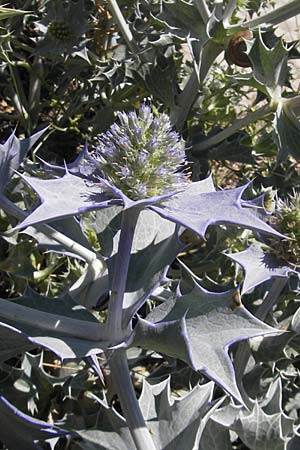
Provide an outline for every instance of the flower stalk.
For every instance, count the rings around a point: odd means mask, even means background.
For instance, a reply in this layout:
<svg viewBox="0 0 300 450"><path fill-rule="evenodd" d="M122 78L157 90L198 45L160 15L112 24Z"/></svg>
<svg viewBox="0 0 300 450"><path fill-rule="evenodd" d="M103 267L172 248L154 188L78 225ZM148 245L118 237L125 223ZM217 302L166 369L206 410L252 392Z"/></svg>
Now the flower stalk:
<svg viewBox="0 0 300 450"><path fill-rule="evenodd" d="M132 208L123 211L122 216L121 231L117 255L114 265L111 286L111 293L108 310L107 327L108 339L114 342L121 342L125 339L122 323L123 304L127 278L134 232L140 211L138 208Z"/></svg>
<svg viewBox="0 0 300 450"><path fill-rule="evenodd" d="M109 365L111 370L111 377L114 389L117 393L122 409L123 414L125 417L137 450L157 450L149 430L147 429L143 415L140 409L136 394L133 387L127 362L126 353L124 349L115 350L109 361Z"/></svg>
<svg viewBox="0 0 300 450"><path fill-rule="evenodd" d="M108 0L108 3L110 11L124 38L129 48L133 54L139 53L139 49L137 44L125 19L122 13L116 0Z"/></svg>

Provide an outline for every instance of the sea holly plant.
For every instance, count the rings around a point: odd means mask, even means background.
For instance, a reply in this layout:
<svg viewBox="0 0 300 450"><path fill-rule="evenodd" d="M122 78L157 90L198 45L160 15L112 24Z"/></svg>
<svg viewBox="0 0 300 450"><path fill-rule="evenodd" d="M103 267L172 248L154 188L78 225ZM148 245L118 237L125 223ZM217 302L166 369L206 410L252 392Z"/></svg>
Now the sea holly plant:
<svg viewBox="0 0 300 450"><path fill-rule="evenodd" d="M238 388L229 351L230 346L236 342L253 337L278 334L278 330L257 319L241 304L237 289L213 292L192 281L190 292L183 294L180 281L172 290L166 271L184 246L180 239L183 229L189 229L204 239L209 227L224 224L242 227L281 239L282 235L261 218L255 200L242 199L248 186L220 191L216 189L211 178L191 183L186 165L183 140L173 129L167 114L154 113L149 105L143 103L138 111L120 112L117 121L100 137L97 145L90 151L85 150L73 165L64 167L62 177L56 167L47 166L47 178L21 173L21 179L39 196L40 204L28 213L22 212L25 217L13 230L24 230L34 237L34 229L53 233L54 240L60 239L64 249L82 257L82 240L78 234L63 241L56 229L69 218L81 218L81 225L88 224L99 238L100 248L104 232L108 227L111 244L102 258L103 268L89 281L102 288L92 305L96 306L100 295L108 295L107 315L104 319L86 305L83 296L72 296L72 289L59 298L48 298L28 289L22 296L9 300L1 299L1 333L6 343L2 358L15 355L19 346L25 348L39 346L49 349L64 360L71 358L87 358L94 370L101 373L94 357L105 353L110 370L110 379L119 400L125 421L115 419L115 434L129 440L139 449L167 448L169 441L155 431L144 416L131 381L125 350L134 347L155 351L184 362L196 372L200 371L216 382L223 390L243 405L245 401ZM151 295L155 300L155 291L165 286L166 292L165 301L154 300L153 310L144 319L137 315ZM198 413L207 419L215 407L208 396L201 398ZM182 433L181 427L172 423L178 415L174 404L165 419L176 432ZM20 216L19 210L11 206L9 200L2 195L1 204L4 210ZM16 161L8 154L16 148L11 144L4 147L8 155L5 161ZM191 444L192 449L201 436L196 426ZM195 425L195 410L186 429ZM186 397L178 403L178 409L189 401ZM120 433L127 426L131 435ZM188 394L196 399L197 389ZM108 408L100 401L101 409ZM8 171L4 162L2 171ZM87 253L94 251L87 247Z"/></svg>
<svg viewBox="0 0 300 450"><path fill-rule="evenodd" d="M295 449L299 447L299 238L299 97L296 83L299 42L287 44L278 37L278 25L300 13L300 2L205 1L121 2L111 1L19 2L14 4L19 10L4 11L1 38L0 88L4 98L0 113L5 122L4 131L19 122L18 135L30 133L46 120L52 126L20 141L13 133L0 148L0 223L1 227L0 298L0 424L0 445L8 449L32 448L113 449L178 449L225 450ZM278 189L272 214L268 204L268 189L271 185ZM55 137L71 130L76 136L75 143ZM72 149L73 161L59 151L67 143ZM79 153L78 146L87 135L89 144ZM22 284L14 283L22 275Z"/></svg>

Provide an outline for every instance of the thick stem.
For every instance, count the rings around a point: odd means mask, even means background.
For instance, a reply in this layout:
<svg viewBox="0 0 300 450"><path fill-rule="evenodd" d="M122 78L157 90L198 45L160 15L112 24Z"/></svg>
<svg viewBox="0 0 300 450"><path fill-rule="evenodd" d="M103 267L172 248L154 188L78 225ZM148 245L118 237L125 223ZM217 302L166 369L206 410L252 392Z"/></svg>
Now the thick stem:
<svg viewBox="0 0 300 450"><path fill-rule="evenodd" d="M104 325L97 323L89 322L82 320L73 319L69 317L50 313L35 309L3 299L0 299L1 319L6 319L33 326L38 326L40 329L57 332L66 336L87 340L91 340L97 342L106 340L106 331Z"/></svg>
<svg viewBox="0 0 300 450"><path fill-rule="evenodd" d="M264 106L256 111L248 113L245 117L240 119L236 119L232 125L226 128L213 136L209 137L193 148L193 154L197 154L220 143L226 139L231 136L236 132L245 127L256 121L265 117L274 111L273 107L269 106Z"/></svg>
<svg viewBox="0 0 300 450"><path fill-rule="evenodd" d="M139 51L138 45L135 41L128 24L127 23L122 13L116 0L108 0L108 3L110 11L117 25L127 44L132 53L138 53Z"/></svg>
<svg viewBox="0 0 300 450"><path fill-rule="evenodd" d="M273 283L271 288L264 300L257 310L255 315L258 319L263 320L265 319L267 315L272 309L278 300L279 297L287 282L287 278L276 278ZM244 373L251 353L248 341L244 341L240 343L235 356L235 369L236 377L238 385L241 384Z"/></svg>
<svg viewBox="0 0 300 450"><path fill-rule="evenodd" d="M201 58L201 65L198 75L195 69L191 74L183 90L178 96L175 109L170 114L170 118L178 130L182 129L184 123L188 115L191 108L197 99L201 85L204 81L213 63L217 57L223 50L223 46L219 45L211 40L205 45Z"/></svg>
<svg viewBox="0 0 300 450"><path fill-rule="evenodd" d="M282 99L282 104L287 106L291 108L299 108L300 106L300 95L298 95L296 96Z"/></svg>
<svg viewBox="0 0 300 450"><path fill-rule="evenodd" d="M140 210L132 208L123 211L122 215L121 232L119 242L118 251L115 258L111 286L111 294L109 304L107 324L108 338L116 342L124 340L122 323L123 303L128 271L134 233Z"/></svg>
<svg viewBox="0 0 300 450"><path fill-rule="evenodd" d="M108 360L111 371L111 377L114 388L118 396L122 409L123 414L126 419L127 423L137 450L156 450L155 446L150 433L146 426L132 383L126 357L126 353L124 349L114 351L112 357L108 359Z"/></svg>
<svg viewBox="0 0 300 450"><path fill-rule="evenodd" d="M257 27L262 24L275 25L280 23L290 18L295 16L300 13L300 4L299 0L293 0L293 1L275 9L261 16L238 25L231 27L232 30L237 29L238 32L241 27L246 28L253 28Z"/></svg>
<svg viewBox="0 0 300 450"><path fill-rule="evenodd" d="M225 28L229 26L231 18L237 5L237 0L229 0L225 8L224 14L223 17L223 21Z"/></svg>

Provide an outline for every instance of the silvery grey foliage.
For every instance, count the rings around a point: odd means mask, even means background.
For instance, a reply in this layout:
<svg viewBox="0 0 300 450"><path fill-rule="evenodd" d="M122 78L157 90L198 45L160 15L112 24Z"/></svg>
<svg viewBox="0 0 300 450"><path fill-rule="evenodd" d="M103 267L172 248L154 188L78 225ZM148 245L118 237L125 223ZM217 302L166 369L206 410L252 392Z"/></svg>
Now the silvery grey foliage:
<svg viewBox="0 0 300 450"><path fill-rule="evenodd" d="M278 234L249 208L244 208L241 198L245 188L218 192L210 179L189 184L186 175L181 186L176 175L171 179L175 166L170 163L171 149L168 139L170 124L160 132L165 131L166 141L162 141L158 151L156 144L151 141L145 152L145 165L155 169L155 162L159 168L163 159L152 158L157 150L160 156L165 148L168 156L165 160L166 170L170 169L170 177L156 187L155 196L148 198L150 191L137 199L128 197L132 193L122 193L123 182L120 164L128 167L128 158L116 154L117 178L113 179L114 155L108 145L108 139L114 140L114 145L123 145L124 137L116 134L102 137L101 159L98 153L86 156L96 169L90 174L72 175L66 167L66 175L47 180L22 175L22 179L34 189L41 199L41 204L16 228L22 228L63 218L112 207L117 208L111 217L118 223L112 235L112 247L105 261L108 269L107 292L111 294L107 321L101 324L83 305L79 307L69 298L46 299L29 290L24 296L9 301L1 299L3 324L3 331L8 328L23 337L22 345L36 344L52 350L62 358L87 357L107 351L113 379L135 443L139 448L148 435L148 428L141 424L141 431L136 432L134 422L147 419L136 402L128 409L129 396L135 395L128 385L129 379L119 379L122 368L128 371L124 350L128 344L158 351L185 361L196 371L202 371L217 382L228 392L243 403L234 378L234 371L227 353L229 345L246 338L277 332L253 317L235 299L236 292L212 293L196 285L191 293L183 297L180 293L156 308L145 320L140 319L132 334L132 316L145 302L156 287L166 282L166 270L181 248L179 230L173 223L186 226L204 237L209 225L216 223L227 223L243 225L265 233ZM143 106L138 116L121 114L121 124L128 134L133 133L130 120L139 120L147 131L153 120L157 126L166 124L166 116L154 118L149 106ZM139 164L135 166L134 154L130 163L133 174L136 167L138 181L141 175ZM108 150L110 168L107 180L105 170L108 163L104 153ZM156 217L150 229L145 234L147 223ZM120 229L120 235L114 245L114 234ZM188 394L194 403L196 390ZM221 206L215 213L213 206L216 202ZM98 218L96 233L102 230ZM163 257L157 249L163 244ZM161 441L158 445L167 448L168 444ZM105 269L99 277L107 277ZM175 136L171 134L171 139L176 145ZM175 164L181 163L175 156ZM184 398L179 404L186 404ZM160 264L155 262L159 256ZM60 199L61 191L65 196ZM198 437L197 426L195 432Z"/></svg>
<svg viewBox="0 0 300 450"><path fill-rule="evenodd" d="M0 438L5 448L15 450L53 447L65 445L75 449L100 450L107 449L266 450L294 450L298 442L298 407L292 402L299 379L298 367L299 343L298 273L296 267L264 251L267 246L288 238L280 227L274 227L263 194L251 199L250 183L218 190L211 176L201 175L200 164L216 154L221 159L234 158L244 137L243 130L260 120L266 120L266 129L274 128L272 137L278 164L290 157L299 158L298 95L291 95L287 77L291 50L272 34L274 26L300 12L299 2L294 0L271 11L256 10L257 16L241 18L236 2L184 1L147 2L137 3L126 21L117 2L108 0L108 20L116 22L112 32L117 43L110 67L98 66L97 83L109 78L110 89L95 98L105 104L97 115L101 132L94 146L85 146L73 163L62 166L49 162L22 164L43 130L20 142L13 134L0 149L0 206L6 214L19 220L8 225L4 238L13 246L23 233L36 241L37 247L72 258L78 264L77 279L65 284L64 292L58 295L43 295L27 286L20 295L0 299L0 359L5 373L9 371L7 361L27 352L9 375L13 381L9 387L4 383L0 403ZM233 37L238 37L248 72L234 73L234 84L256 89L257 98L252 111L220 129L210 127L206 137L197 128L201 122L194 109L205 110L205 83L216 58L234 44ZM51 59L58 49L66 62L78 57L88 65L97 58L89 48L89 26L84 1L63 6L49 2L44 4L45 19L38 24L33 41L38 51ZM182 263L178 266L175 258L187 252L184 239L187 230L201 249L217 235L217 247L204 255L205 270L196 275ZM56 355L63 365L62 373L76 360L82 369L60 377L44 375L37 349L45 355ZM139 109L122 102L128 86L139 78L159 108L138 100ZM148 381L137 387L133 368L150 360L151 372ZM65 409L55 405L47 416L51 400L50 383L70 401ZM22 120L29 131L35 118L32 106ZM185 44L190 52L186 62L178 71L176 58L184 53ZM225 254L218 251L218 235L229 241ZM233 261L242 266L246 274L234 278ZM27 191L14 203L14 185ZM246 43L239 38L246 29L252 37ZM107 111L107 117L100 123L101 110ZM232 138L236 147L228 156ZM133 363L129 355L134 349L136 354ZM238 160L255 161L247 155ZM59 365L55 360L48 365L55 368ZM79 22L76 8L83 12ZM176 390L176 379L183 390ZM209 278L212 264L214 279Z"/></svg>

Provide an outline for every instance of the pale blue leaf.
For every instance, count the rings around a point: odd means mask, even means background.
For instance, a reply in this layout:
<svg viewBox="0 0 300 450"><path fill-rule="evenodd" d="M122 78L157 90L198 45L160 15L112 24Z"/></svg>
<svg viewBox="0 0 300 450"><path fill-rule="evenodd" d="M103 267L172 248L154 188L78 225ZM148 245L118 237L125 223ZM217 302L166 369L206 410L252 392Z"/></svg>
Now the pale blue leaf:
<svg viewBox="0 0 300 450"><path fill-rule="evenodd" d="M201 438L199 450L232 450L232 445L230 441L230 437L229 430L224 427L210 418L206 425Z"/></svg>
<svg viewBox="0 0 300 450"><path fill-rule="evenodd" d="M258 247L253 245L243 251L225 255L227 256L242 266L245 272L245 277L242 289L242 293L246 293L260 284L273 278L288 278L291 273L297 273L293 269L282 262L273 255L262 250Z"/></svg>
<svg viewBox="0 0 300 450"><path fill-rule="evenodd" d="M210 189L201 181L199 182L191 183L186 190L175 195L151 207L151 208L163 217L186 227L204 237L208 227L215 224L233 224L259 231L279 235L279 234L255 214L255 210L243 206L242 196L247 186L226 190L218 191L214 191L211 185Z"/></svg>
<svg viewBox="0 0 300 450"><path fill-rule="evenodd" d="M177 358L181 359L191 366L195 371L202 371L219 384L229 393L242 402L236 383L233 366L228 353L229 346L235 342L256 336L277 333L276 329L270 327L257 319L236 301L236 291L229 291L222 293L209 292L196 284L192 292L176 299L176 295L171 301L165 302L156 308L144 319L139 319L134 331L133 345L152 350Z"/></svg>
<svg viewBox="0 0 300 450"><path fill-rule="evenodd" d="M28 216L17 228L23 228L38 223L52 221L61 218L78 214L82 214L88 211L108 207L116 202L111 193L105 192L100 182L94 183L80 177L71 174L67 172L62 178L47 180L24 176L22 177L27 184L32 187L41 199L41 205Z"/></svg>
<svg viewBox="0 0 300 450"><path fill-rule="evenodd" d="M292 426L293 420L279 412L272 414L266 414L259 404L256 402L252 411L243 410L239 414L239 416L234 425L233 428L245 445L251 450L286 450L288 442L291 438L293 434L293 430Z"/></svg>
<svg viewBox="0 0 300 450"><path fill-rule="evenodd" d="M299 142L300 138L300 123L299 119L296 114L291 108L288 104L283 104L279 103L278 107L275 114L274 123L274 138L279 152L278 155L278 161L281 162L287 159L288 155L290 155L298 161L300 158Z"/></svg>
<svg viewBox="0 0 300 450"><path fill-rule="evenodd" d="M213 389L213 382L201 386L197 385L185 396L179 399L174 399L170 393L170 379L152 386L145 381L139 403L146 423L157 449L164 450L191 450L198 447L201 434L208 419L219 403L212 405L211 400ZM127 426L125 420L113 409L101 401L97 423L92 429L78 431L77 434L82 437L83 441L78 443L78 448L96 450L126 450L135 448Z"/></svg>
<svg viewBox="0 0 300 450"><path fill-rule="evenodd" d="M79 223L75 217L68 217L51 223L51 227L73 240L75 242L83 246L88 249L92 250L92 248L84 234ZM57 253L61 253L68 256L83 259L77 254L72 252L64 247L56 241L49 236L47 236L41 231L40 231L34 227L30 226L21 232L30 236L35 239L38 243L40 248Z"/></svg>
<svg viewBox="0 0 300 450"><path fill-rule="evenodd" d="M20 141L13 132L3 145L0 145L0 191L2 191L9 180L14 173L20 166L20 165L29 151L37 141L45 132L47 128L45 128L40 131L36 133L28 138Z"/></svg>

